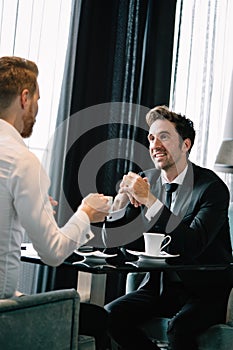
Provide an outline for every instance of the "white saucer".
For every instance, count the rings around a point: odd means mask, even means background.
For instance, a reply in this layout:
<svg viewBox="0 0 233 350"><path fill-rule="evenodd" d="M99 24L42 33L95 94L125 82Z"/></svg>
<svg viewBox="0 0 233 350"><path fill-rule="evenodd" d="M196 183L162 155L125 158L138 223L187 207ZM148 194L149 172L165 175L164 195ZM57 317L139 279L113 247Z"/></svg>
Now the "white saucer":
<svg viewBox="0 0 233 350"><path fill-rule="evenodd" d="M37 257L39 256L37 252L33 247L32 243L22 243L21 246L21 256L27 256L31 257L29 256Z"/></svg>
<svg viewBox="0 0 233 350"><path fill-rule="evenodd" d="M168 258L172 258L177 257L180 255L178 254L174 255L167 253L164 251L160 252L160 254L155 256L156 255L151 255L144 252L141 252L129 250L127 248L127 252L131 253L130 254L138 256L140 260L155 260L159 259L160 260L164 260Z"/></svg>
<svg viewBox="0 0 233 350"><path fill-rule="evenodd" d="M82 252L78 250L75 250L75 253L84 257L84 261L96 262L99 263L105 262L105 259L108 258L113 257L118 255L116 254L106 254L102 252L97 250L98 251L88 252Z"/></svg>

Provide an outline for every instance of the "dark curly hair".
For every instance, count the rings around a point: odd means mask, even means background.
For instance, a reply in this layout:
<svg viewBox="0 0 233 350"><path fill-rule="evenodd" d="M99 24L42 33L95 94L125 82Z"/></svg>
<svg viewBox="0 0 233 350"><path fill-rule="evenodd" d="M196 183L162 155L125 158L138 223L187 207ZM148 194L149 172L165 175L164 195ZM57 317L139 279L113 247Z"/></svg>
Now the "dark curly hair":
<svg viewBox="0 0 233 350"><path fill-rule="evenodd" d="M191 143L191 148L190 146L189 152L189 154L194 143L195 137L195 132L193 122L185 116L176 113L172 111L166 106L156 106L156 107L152 109L147 113L146 117L146 121L149 126L150 127L156 120L161 119L165 119L173 123L174 123L177 132L183 140L188 139L186 138L190 139Z"/></svg>

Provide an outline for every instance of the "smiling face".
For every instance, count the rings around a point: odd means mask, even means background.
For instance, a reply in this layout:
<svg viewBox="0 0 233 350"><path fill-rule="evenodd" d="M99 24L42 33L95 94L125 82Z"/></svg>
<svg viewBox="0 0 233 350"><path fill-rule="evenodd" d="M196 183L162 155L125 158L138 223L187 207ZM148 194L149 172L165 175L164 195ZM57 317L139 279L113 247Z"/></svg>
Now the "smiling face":
<svg viewBox="0 0 233 350"><path fill-rule="evenodd" d="M184 169L187 164L187 153L189 149L191 144L190 139L183 140L178 133L175 128L175 124L165 119L158 119L152 124L150 128L148 137L149 143L149 149L151 158L156 168L166 172L168 177L172 178L176 177Z"/></svg>

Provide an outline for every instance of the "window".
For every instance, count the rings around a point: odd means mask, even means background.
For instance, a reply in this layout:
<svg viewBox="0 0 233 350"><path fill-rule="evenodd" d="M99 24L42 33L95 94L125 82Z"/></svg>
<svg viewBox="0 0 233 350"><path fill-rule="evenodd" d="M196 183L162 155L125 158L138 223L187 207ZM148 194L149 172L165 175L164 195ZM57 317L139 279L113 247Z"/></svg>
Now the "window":
<svg viewBox="0 0 233 350"><path fill-rule="evenodd" d="M222 141L228 104L233 66L233 48L232 44L233 36L233 24L232 20L233 12L233 2L225 0L218 1L216 0L207 1L199 0L191 0L187 1L177 0L176 33L174 40L173 73L172 78L171 99L171 106L175 111L185 114L194 121L194 125L197 132L197 137L193 148L190 157L193 161L200 165L213 168L217 153Z"/></svg>
<svg viewBox="0 0 233 350"><path fill-rule="evenodd" d="M56 120L65 60L66 51L68 39L72 0L0 0L0 56L20 56L35 61L39 69L39 75L38 79L40 90L39 112L38 113L32 136L25 140L31 151L35 153L41 161L44 156L48 142L54 131Z"/></svg>

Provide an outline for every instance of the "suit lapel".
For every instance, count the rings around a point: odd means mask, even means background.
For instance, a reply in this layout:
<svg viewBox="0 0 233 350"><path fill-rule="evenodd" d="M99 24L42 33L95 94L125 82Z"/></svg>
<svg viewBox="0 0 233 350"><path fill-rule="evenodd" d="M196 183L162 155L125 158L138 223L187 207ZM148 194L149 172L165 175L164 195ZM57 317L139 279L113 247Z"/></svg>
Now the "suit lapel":
<svg viewBox="0 0 233 350"><path fill-rule="evenodd" d="M155 169L151 169L145 172L145 176L149 178L148 179L150 184L151 191L158 199L162 201L163 195L163 191L161 179L160 174L161 174L160 170Z"/></svg>
<svg viewBox="0 0 233 350"><path fill-rule="evenodd" d="M186 215L191 202L194 185L194 171L193 166L191 162L189 162L188 165L188 169L182 185L179 186L179 190L176 201L174 206L173 211L175 215L178 215L183 218Z"/></svg>
<svg viewBox="0 0 233 350"><path fill-rule="evenodd" d="M192 163L188 161L188 167L186 175L183 184L179 186L177 197L173 209L173 213L181 217L185 216L189 207L191 201L194 183L194 168ZM151 185L151 192L161 201L163 201L163 190L162 183L160 175L160 171L156 169L151 169L145 172L145 176L147 176L149 181Z"/></svg>

